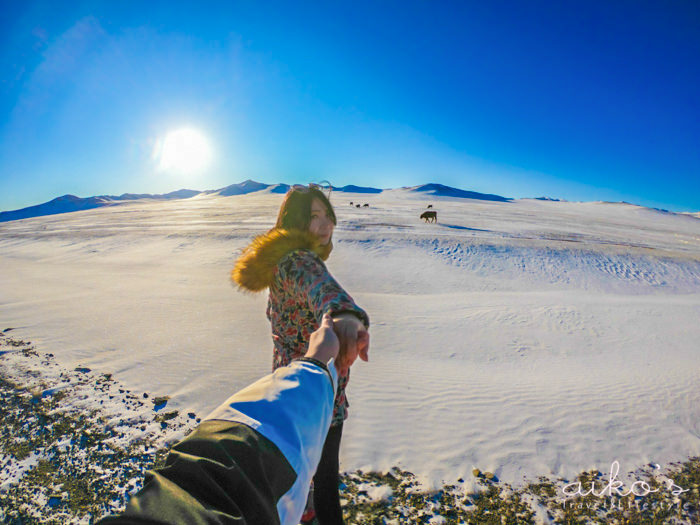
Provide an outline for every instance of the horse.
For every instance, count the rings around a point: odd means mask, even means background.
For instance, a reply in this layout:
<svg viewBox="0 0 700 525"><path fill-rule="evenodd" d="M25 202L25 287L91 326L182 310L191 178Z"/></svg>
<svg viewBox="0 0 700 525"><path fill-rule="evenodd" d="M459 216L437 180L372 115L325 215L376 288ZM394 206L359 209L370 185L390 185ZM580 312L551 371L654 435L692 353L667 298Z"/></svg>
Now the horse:
<svg viewBox="0 0 700 525"><path fill-rule="evenodd" d="M427 224L427 222L437 222L437 212L435 211L424 211L420 216L420 218L425 220Z"/></svg>

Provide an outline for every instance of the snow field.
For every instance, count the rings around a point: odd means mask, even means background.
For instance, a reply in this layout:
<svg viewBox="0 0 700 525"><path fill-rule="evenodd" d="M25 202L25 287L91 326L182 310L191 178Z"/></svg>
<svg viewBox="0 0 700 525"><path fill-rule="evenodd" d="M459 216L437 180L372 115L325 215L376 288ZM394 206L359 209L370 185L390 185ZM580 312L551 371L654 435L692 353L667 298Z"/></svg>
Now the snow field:
<svg viewBox="0 0 700 525"><path fill-rule="evenodd" d="M625 204L548 202L525 200L501 203L441 198L394 190L376 195L332 194L339 221L328 268L372 318L370 363L354 366L348 394L351 405L341 448L341 468L386 470L395 465L418 474L426 484L454 483L460 476L469 484L474 466L514 483L543 474L569 477L584 469L606 470L617 459L624 473L649 462L662 464L700 454L700 351L700 221L691 216L670 214ZM0 224L0 320L33 339L39 350L52 351L60 363L111 373L133 391L168 392L173 408L205 414L230 394L270 370L272 347L265 313L266 294L242 294L229 285L228 274L238 252L252 237L272 226L282 196L261 193L232 197L208 196L169 202L137 201L94 210ZM438 224L425 224L417 217L429 202L438 212ZM370 203L370 208L351 208L348 201Z"/></svg>

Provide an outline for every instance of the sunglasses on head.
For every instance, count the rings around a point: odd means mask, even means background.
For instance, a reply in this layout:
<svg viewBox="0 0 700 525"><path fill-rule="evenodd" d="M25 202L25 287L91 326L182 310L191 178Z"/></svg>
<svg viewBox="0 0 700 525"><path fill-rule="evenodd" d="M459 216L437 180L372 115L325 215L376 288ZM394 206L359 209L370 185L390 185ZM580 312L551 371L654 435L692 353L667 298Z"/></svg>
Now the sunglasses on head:
<svg viewBox="0 0 700 525"><path fill-rule="evenodd" d="M314 183L310 183L307 185L296 184L291 186L291 190L292 189L301 193L309 193L313 189L315 189L325 193L325 190L329 190L326 196L329 200L332 190L332 185L327 181L322 181L326 185Z"/></svg>

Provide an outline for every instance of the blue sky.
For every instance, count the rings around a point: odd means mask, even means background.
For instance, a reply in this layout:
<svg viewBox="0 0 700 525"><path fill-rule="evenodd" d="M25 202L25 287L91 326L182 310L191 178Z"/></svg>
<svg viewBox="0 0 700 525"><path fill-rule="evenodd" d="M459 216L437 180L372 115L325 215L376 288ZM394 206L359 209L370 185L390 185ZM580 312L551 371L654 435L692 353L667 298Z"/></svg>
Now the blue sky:
<svg viewBox="0 0 700 525"><path fill-rule="evenodd" d="M572 200L621 200L679 211L700 211L700 2L648 2L428 2L222 2L170 2L4 2L0 26L0 211L41 203L66 193L86 196L125 193L164 193L181 188L214 189L251 178L266 183L329 180L335 185L355 184L387 188L433 182L510 197L548 196ZM214 155L207 168L187 173L159 169L153 154L157 144L173 129L196 128L209 140Z"/></svg>

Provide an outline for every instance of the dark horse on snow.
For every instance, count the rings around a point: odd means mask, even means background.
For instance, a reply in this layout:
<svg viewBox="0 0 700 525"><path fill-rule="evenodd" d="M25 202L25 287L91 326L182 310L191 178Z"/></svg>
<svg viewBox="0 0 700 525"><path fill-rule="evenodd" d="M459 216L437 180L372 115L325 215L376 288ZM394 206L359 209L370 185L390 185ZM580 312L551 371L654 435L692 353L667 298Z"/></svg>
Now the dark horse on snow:
<svg viewBox="0 0 700 525"><path fill-rule="evenodd" d="M437 212L435 211L424 211L420 216L420 218L425 220L427 222L437 222Z"/></svg>

